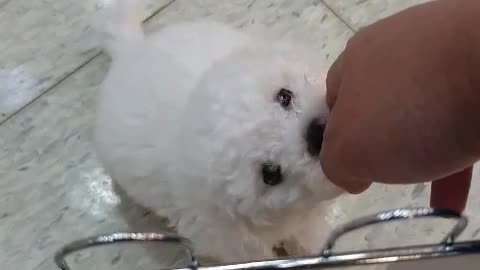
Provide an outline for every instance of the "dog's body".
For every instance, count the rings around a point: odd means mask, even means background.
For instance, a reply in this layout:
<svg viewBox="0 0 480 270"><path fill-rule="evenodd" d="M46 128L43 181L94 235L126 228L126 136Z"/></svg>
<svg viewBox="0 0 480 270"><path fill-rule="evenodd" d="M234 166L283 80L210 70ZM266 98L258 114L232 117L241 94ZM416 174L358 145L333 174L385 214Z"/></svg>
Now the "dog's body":
<svg viewBox="0 0 480 270"><path fill-rule="evenodd" d="M100 92L97 116L96 141L98 156L108 173L135 200L168 219L181 235L192 240L197 254L214 258L221 261L241 261L276 257L272 248L281 241L297 243L293 248L286 247L290 254L315 254L319 251L329 231L324 210L326 201L340 194L339 190L328 181L322 173L318 159L318 145L309 138L315 123L324 121L326 117L324 78L319 76L322 68L309 51L282 43L262 41L218 23L200 22L176 24L144 38L141 28L141 15L135 0L120 0L122 7L113 14L118 17L105 26L112 36L107 48L114 61Z"/></svg>

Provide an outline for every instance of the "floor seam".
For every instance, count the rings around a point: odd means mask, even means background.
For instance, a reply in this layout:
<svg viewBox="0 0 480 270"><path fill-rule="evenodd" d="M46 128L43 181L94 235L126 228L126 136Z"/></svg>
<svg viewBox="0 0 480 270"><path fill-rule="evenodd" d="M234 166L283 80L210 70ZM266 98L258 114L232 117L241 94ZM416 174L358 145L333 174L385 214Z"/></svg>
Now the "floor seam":
<svg viewBox="0 0 480 270"><path fill-rule="evenodd" d="M354 33L358 32L344 19L343 18L340 14L333 9L330 5L325 2L325 0L321 0L321 1L326 8L331 12L346 26Z"/></svg>
<svg viewBox="0 0 480 270"><path fill-rule="evenodd" d="M82 63L81 63L75 68L71 71L67 73L64 77L61 77L58 81L54 83L43 92L38 95L28 102L23 106L13 113L4 119L0 121L0 126L2 125L15 116L20 113L32 104L62 83L74 75L81 70L105 52L102 49L101 51L97 53L93 56L89 58ZM146 23L147 22L175 2L177 0L172 0L166 4L155 11L145 19L142 23Z"/></svg>

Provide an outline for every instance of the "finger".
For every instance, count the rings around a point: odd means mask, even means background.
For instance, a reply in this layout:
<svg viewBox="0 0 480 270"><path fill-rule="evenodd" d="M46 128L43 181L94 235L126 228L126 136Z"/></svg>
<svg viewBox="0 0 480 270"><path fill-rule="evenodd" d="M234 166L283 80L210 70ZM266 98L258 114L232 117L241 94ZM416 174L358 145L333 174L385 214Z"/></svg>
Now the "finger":
<svg viewBox="0 0 480 270"><path fill-rule="evenodd" d="M369 188L372 182L370 180L359 177L353 176L347 172L352 172L349 169L338 165L341 164L349 164L349 162L344 160L345 155L339 155L339 151L335 149L335 142L330 142L328 139L323 141L322 145L322 149L320 153L320 163L323 171L327 178L333 183L347 192L353 194L358 194L363 192Z"/></svg>
<svg viewBox="0 0 480 270"><path fill-rule="evenodd" d="M320 163L323 171L327 178L333 183L337 186L349 193L354 194L358 194L363 192L369 188L372 182L370 180L357 177L348 174L351 170L343 167L339 167L339 164L345 164L343 159L346 155L338 155L339 151L335 149L335 142L330 143L328 140L324 140L320 154ZM348 164L348 161L345 163Z"/></svg>
<svg viewBox="0 0 480 270"><path fill-rule="evenodd" d="M336 143L332 139L338 135L338 127L331 127L336 125L334 123L338 117L334 112L334 106L337 102L340 90L342 86L342 80L344 69L345 51L342 51L333 63L328 71L326 80L327 92L326 98L327 100L327 104L332 114L328 121L324 135L324 148L322 145L322 150L320 156L322 167L327 176L331 174L332 178L329 178L333 183L351 194L358 194L363 192L369 188L372 183L370 180L351 176L345 173L347 170L338 168L338 165L343 163L338 161L344 159L338 155L339 151L336 148Z"/></svg>
<svg viewBox="0 0 480 270"><path fill-rule="evenodd" d="M320 157L321 165L326 175L334 184L351 194L358 194L363 192L369 188L372 182L366 179L357 178L353 179L344 175L338 172L346 171L337 167L339 163L338 155L332 154L338 152L335 148L336 143L331 141L331 134L336 132L332 130L332 126L335 121L334 105L337 101L338 93L340 92L343 61L343 51L329 69L326 82L327 86L327 105L332 113L330 118L327 122L327 124L323 139L324 140ZM329 178L328 174L332 174L332 178Z"/></svg>
<svg viewBox="0 0 480 270"><path fill-rule="evenodd" d="M330 110L332 109L336 101L341 83L343 60L343 58L344 52L342 52L331 66L327 74L326 82L327 90L327 104Z"/></svg>
<svg viewBox="0 0 480 270"><path fill-rule="evenodd" d="M431 191L430 204L432 208L441 208L448 209L459 212L459 213L463 212L466 206L472 177L472 167L469 167L460 172L432 182Z"/></svg>

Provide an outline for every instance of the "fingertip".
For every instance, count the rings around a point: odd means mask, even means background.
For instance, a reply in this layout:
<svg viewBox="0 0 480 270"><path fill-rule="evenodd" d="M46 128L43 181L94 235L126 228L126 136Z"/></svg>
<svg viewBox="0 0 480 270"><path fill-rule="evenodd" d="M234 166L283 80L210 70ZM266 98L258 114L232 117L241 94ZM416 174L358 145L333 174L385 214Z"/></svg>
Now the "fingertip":
<svg viewBox="0 0 480 270"><path fill-rule="evenodd" d="M324 157L325 154L321 155L321 166L324 173L327 178L331 182L338 187L351 194L359 194L365 191L371 186L372 182L366 179L362 179L352 178L349 177L345 174L341 173L342 169L335 165L336 162L329 160L326 161Z"/></svg>

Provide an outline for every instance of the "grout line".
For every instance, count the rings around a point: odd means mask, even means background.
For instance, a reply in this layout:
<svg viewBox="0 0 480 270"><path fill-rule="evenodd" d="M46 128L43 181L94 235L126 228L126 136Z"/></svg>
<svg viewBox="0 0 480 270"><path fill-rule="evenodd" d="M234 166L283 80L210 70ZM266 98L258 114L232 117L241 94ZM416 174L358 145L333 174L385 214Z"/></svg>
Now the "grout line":
<svg viewBox="0 0 480 270"><path fill-rule="evenodd" d="M331 6L326 3L325 4L325 0L321 0L321 1L326 8L331 12L344 24L354 33L358 32L352 26L347 23L347 21L342 18L339 13L334 10Z"/></svg>
<svg viewBox="0 0 480 270"><path fill-rule="evenodd" d="M155 11L142 22L145 23L147 22L155 16L161 12L175 2L177 0L172 0L157 10Z"/></svg>
<svg viewBox="0 0 480 270"><path fill-rule="evenodd" d="M28 102L23 106L13 113L4 119L0 121L0 126L16 115L23 111L23 110L46 94L51 90L59 85L82 69L98 57L103 54L103 51L100 51L93 56L89 58L71 71L67 73L64 77L61 77L58 81L54 83L45 90ZM165 9L175 2L177 0L172 0L166 4L155 11L145 19L142 23L144 23L148 21Z"/></svg>
<svg viewBox="0 0 480 270"><path fill-rule="evenodd" d="M0 122L0 126L25 109L30 105L40 98L46 94L51 90L69 78L77 72L83 68L104 52L100 51L75 68L71 71L67 73L64 77L61 77L58 81L54 83L45 90L17 110L13 113L1 121Z"/></svg>

